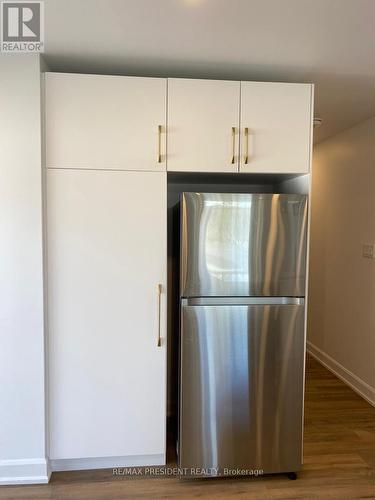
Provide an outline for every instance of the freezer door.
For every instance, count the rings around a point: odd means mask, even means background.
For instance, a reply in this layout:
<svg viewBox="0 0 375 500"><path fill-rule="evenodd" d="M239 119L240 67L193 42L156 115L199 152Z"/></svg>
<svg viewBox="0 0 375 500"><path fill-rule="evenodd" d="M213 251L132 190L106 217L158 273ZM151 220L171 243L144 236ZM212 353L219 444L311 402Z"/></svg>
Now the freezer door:
<svg viewBox="0 0 375 500"><path fill-rule="evenodd" d="M266 473L298 471L301 467L302 453L302 434L304 351L304 305L275 305L236 305L182 306L182 324L180 382L179 466L190 468L201 467L207 469L219 468L218 474L225 474L224 469L262 470Z"/></svg>
<svg viewBox="0 0 375 500"><path fill-rule="evenodd" d="M180 285L182 297L198 296L305 296L305 291L307 205L307 197L303 195L275 194L230 194L182 193L181 226L181 276Z"/></svg>

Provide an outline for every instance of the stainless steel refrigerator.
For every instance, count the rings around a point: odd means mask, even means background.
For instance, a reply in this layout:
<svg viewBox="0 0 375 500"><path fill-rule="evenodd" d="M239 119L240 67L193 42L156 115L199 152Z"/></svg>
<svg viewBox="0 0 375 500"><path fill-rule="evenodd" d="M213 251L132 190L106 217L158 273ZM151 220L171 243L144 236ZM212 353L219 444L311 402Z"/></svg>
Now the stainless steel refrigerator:
<svg viewBox="0 0 375 500"><path fill-rule="evenodd" d="M203 468L203 475L221 475L263 473L296 472L301 468L302 455L304 365L305 345L304 330L307 212L307 196L294 194L239 194L183 193L181 203L180 305L181 309L178 459L180 467L190 469Z"/></svg>

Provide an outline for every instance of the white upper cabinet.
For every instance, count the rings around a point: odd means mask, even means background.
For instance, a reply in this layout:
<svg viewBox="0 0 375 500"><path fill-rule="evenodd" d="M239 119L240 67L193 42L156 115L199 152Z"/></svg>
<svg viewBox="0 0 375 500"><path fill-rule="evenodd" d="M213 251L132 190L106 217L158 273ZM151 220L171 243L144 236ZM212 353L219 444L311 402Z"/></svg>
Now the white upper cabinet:
<svg viewBox="0 0 375 500"><path fill-rule="evenodd" d="M168 150L167 167L168 171L193 172L238 172L239 148L239 124L240 82L230 81L184 79L168 79Z"/></svg>
<svg viewBox="0 0 375 500"><path fill-rule="evenodd" d="M271 83L256 82L241 82L241 137L240 172L253 173L307 173L310 168L310 158L312 115L312 98L313 86L308 84Z"/></svg>
<svg viewBox="0 0 375 500"><path fill-rule="evenodd" d="M113 76L46 73L46 165L50 168L73 168L156 171L203 172L222 173L226 172L267 173L306 173L310 170L313 85L301 84L188 79L168 79L168 104L167 105L167 79Z"/></svg>
<svg viewBox="0 0 375 500"><path fill-rule="evenodd" d="M166 169L166 79L53 73L46 73L46 166L52 168L77 168L162 171Z"/></svg>

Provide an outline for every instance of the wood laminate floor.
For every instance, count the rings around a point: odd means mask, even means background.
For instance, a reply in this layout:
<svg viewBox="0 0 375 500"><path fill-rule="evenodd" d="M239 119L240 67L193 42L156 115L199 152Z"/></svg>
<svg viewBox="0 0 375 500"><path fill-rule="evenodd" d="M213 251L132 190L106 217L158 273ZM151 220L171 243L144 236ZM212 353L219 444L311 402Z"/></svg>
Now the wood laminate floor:
<svg viewBox="0 0 375 500"><path fill-rule="evenodd" d="M361 498L375 499L375 409L313 359L308 357L306 387L304 465L303 470L296 481L292 481L284 476L269 476L254 478L181 480L175 477L114 477L111 470L54 473L50 483L46 485L0 487L0 500L21 499L68 499L106 500L123 499L186 499L191 498L214 499L230 499L234 498L253 499L357 499Z"/></svg>

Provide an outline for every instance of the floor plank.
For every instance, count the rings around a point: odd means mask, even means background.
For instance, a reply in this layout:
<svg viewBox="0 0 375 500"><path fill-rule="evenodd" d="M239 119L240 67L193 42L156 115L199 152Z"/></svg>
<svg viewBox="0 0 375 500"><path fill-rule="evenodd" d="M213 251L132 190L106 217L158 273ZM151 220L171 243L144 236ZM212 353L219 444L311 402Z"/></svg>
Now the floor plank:
<svg viewBox="0 0 375 500"><path fill-rule="evenodd" d="M194 479L190 480L173 477L138 477L112 476L112 470L70 472L54 473L49 485L0 487L0 500L23 500L27 499L44 500L106 500L151 498L156 499L230 499L234 498L271 500L312 499L375 499L375 409L351 390L310 356L307 361L305 416L304 466L296 481L291 481L283 476L273 476L253 478Z"/></svg>

